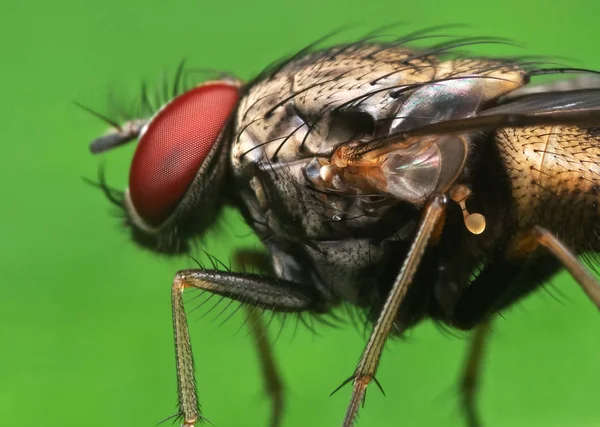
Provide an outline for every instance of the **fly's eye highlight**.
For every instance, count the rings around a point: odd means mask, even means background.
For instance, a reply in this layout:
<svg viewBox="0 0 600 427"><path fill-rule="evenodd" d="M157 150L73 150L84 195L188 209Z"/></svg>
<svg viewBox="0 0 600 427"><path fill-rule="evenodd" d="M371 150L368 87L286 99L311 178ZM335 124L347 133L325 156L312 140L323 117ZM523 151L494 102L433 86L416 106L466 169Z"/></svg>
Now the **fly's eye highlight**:
<svg viewBox="0 0 600 427"><path fill-rule="evenodd" d="M156 114L142 134L132 162L129 180L129 197L136 212L143 221L151 226L160 226L174 211L225 128L231 115L235 109L240 95L239 87L233 83L225 82L211 82L199 86L186 92L175 98Z"/></svg>

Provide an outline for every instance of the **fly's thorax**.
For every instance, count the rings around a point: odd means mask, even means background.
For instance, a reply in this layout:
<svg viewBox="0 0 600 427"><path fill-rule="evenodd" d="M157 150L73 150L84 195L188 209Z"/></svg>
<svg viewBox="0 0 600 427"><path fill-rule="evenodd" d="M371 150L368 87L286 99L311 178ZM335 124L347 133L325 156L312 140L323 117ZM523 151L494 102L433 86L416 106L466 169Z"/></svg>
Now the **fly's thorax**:
<svg viewBox="0 0 600 427"><path fill-rule="evenodd" d="M435 72L434 59L423 62L422 71L399 64L396 60L409 57L410 52L405 49L383 49L379 46L363 46L362 50L355 48L292 62L273 75L267 76L250 87L240 104L237 115L231 155L234 174L242 186L252 187L245 198L257 221L266 222L271 233L301 240L328 240L352 236L357 229L365 230L377 223L386 210L377 200L355 197L349 194L323 194L313 188L313 183L307 177L316 159L328 160L336 147L354 138L367 138L389 129L389 122L381 129L377 128L377 121L395 113L403 100L390 95L391 86L432 80ZM338 108L354 99L360 104L353 108Z"/></svg>
<svg viewBox="0 0 600 427"><path fill-rule="evenodd" d="M500 130L496 136L500 154L510 180L515 211L515 218L520 228L526 229L535 225L546 227L554 232L578 251L588 250L598 246L597 234L600 230L600 134L595 130L563 126L543 127Z"/></svg>
<svg viewBox="0 0 600 427"><path fill-rule="evenodd" d="M410 202L385 191L378 181L361 176L350 183L351 173L340 173L328 167L336 150L345 144L372 140L419 124L424 117L431 122L472 115L484 105L524 84L524 74L516 66L488 60L444 61L397 46L359 44L320 52L295 60L252 83L241 100L235 120L230 156L235 188L250 224L262 238L280 247L300 247L329 288L335 288L332 272L338 271L338 276L352 288L370 271L386 261L375 255L386 240L409 239L418 219L417 209ZM336 289L345 299L355 299L356 289ZM452 171L449 181L455 180L460 171ZM462 169L463 157L456 164ZM445 176L443 170L433 176Z"/></svg>

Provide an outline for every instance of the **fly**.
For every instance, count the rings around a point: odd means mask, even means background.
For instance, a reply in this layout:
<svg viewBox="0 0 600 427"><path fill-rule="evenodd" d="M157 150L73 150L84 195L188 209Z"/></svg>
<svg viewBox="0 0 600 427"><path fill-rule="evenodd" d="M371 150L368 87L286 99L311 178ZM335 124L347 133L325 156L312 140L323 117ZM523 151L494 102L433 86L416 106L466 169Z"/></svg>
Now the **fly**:
<svg viewBox="0 0 600 427"><path fill-rule="evenodd" d="M237 301L247 307L289 313L328 314L344 302L356 306L374 327L357 367L345 383L352 383L352 397L342 425L352 427L367 388L374 379L385 342L427 318L464 330L476 329L461 391L469 426L479 426L474 391L489 324L494 315L536 289L561 268L567 269L598 308L600 304L600 286L575 256L600 250L600 90L597 79L588 77L532 86L529 81L537 75L589 71L566 68L539 68L539 63L458 55L454 50L470 44L496 43L500 40L480 37L448 40L425 50L407 47L412 41L434 35L424 30L388 43L369 37L355 43L319 48L313 45L265 71L248 84L228 76L187 88L182 83L183 65L179 68L171 99L157 111L121 124L109 121L114 129L91 143L95 154L138 139L126 191L120 194L99 183L109 198L124 210L133 241L162 254L182 253L213 224L224 204L234 205L264 243L265 252L238 253L236 260L270 273L254 274L201 268L178 271L171 286L180 415L184 426L191 427L203 421L198 400L191 346L182 296L185 289L196 288ZM249 310L273 406L271 426L281 425L284 405L283 389L257 313ZM142 105L150 105L143 89Z"/></svg>

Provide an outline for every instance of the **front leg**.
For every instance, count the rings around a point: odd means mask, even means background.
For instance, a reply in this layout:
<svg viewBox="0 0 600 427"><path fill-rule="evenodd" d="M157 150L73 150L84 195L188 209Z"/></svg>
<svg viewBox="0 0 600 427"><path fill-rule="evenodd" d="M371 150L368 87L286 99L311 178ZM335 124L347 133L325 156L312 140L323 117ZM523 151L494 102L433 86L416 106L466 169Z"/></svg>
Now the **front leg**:
<svg viewBox="0 0 600 427"><path fill-rule="evenodd" d="M354 373L341 387L353 379L354 385L351 400L343 423L343 427L352 427L355 423L359 409L364 400L368 384L373 380L378 384L375 375L385 343L397 317L399 308L402 303L427 247L433 243L439 235L446 210L447 198L443 195L434 195L425 207L420 224L406 258L381 311L362 356Z"/></svg>
<svg viewBox="0 0 600 427"><path fill-rule="evenodd" d="M179 414L183 419L183 426L192 427L203 420L197 395L193 356L182 295L185 288L195 288L204 290L239 301L245 304L278 312L295 312L310 311L316 313L321 313L327 311L327 303L315 289L295 282L254 274L237 273L212 270L193 269L179 271L176 275L172 287L172 303L176 356L179 403Z"/></svg>

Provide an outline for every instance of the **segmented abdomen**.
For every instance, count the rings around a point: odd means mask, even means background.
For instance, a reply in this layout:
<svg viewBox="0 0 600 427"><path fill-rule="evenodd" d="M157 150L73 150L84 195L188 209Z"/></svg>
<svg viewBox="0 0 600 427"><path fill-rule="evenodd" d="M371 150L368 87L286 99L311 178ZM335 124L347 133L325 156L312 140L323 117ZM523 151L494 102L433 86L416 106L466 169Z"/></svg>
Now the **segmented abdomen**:
<svg viewBox="0 0 600 427"><path fill-rule="evenodd" d="M551 229L574 249L579 251L590 249L599 240L596 234L600 228L600 209L599 205L600 177L600 133L596 130L562 126L543 127L499 130L496 136L500 154L511 182L517 225L522 228L540 225Z"/></svg>

